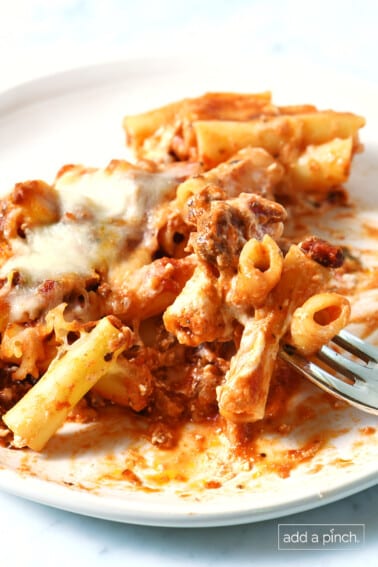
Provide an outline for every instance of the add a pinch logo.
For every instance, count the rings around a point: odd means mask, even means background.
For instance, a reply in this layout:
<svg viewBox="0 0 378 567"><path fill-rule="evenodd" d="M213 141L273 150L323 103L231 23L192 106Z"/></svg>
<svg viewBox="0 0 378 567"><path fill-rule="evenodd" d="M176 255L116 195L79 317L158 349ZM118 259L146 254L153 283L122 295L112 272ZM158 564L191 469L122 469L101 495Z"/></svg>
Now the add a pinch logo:
<svg viewBox="0 0 378 567"><path fill-rule="evenodd" d="M278 550L322 550L357 549L363 546L365 539L365 524L278 524Z"/></svg>

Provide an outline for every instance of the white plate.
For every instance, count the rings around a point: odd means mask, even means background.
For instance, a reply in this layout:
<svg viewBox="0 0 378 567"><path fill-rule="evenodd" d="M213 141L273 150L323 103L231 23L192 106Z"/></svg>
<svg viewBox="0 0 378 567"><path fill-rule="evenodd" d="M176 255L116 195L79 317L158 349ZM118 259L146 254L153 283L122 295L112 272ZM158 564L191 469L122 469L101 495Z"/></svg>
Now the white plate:
<svg viewBox="0 0 378 567"><path fill-rule="evenodd" d="M277 104L309 102L321 107L353 111L367 116L368 126L363 130L364 154L357 156L348 189L358 202L361 213L368 222L376 222L377 197L374 193L378 177L378 112L376 106L378 91L370 86L317 69L302 68L297 64L285 64L281 61L248 62L235 59L231 61L146 60L122 62L71 71L25 84L0 95L0 135L1 193L9 191L15 182L36 177L51 180L62 164L75 162L104 167L111 158L125 158L121 121L123 114L146 110L181 97L198 95L208 90L249 91L272 90ZM139 490L119 474L128 458L128 439L120 423L112 423L112 436L105 437L88 425L78 432L75 425L67 425L43 455L0 448L0 486L5 490L42 503L87 515L140 524L168 526L215 526L257 521L305 510L339 499L375 484L378 479L378 419L352 410L334 410L328 406L320 409L317 416L304 426L319 431L326 426L338 432L333 440L310 460L295 468L287 478L257 470L240 470L224 479L221 489L203 489L203 480L215 478L225 457L220 446L211 453L207 464L202 460L192 479L183 482L176 478L158 490L156 480L170 457L166 454L142 449L155 479L151 490ZM355 241L360 237L358 221L352 227ZM375 241L370 241L367 245L377 249ZM360 240L359 245L365 247L367 242ZM190 444L183 450L193 450Z"/></svg>

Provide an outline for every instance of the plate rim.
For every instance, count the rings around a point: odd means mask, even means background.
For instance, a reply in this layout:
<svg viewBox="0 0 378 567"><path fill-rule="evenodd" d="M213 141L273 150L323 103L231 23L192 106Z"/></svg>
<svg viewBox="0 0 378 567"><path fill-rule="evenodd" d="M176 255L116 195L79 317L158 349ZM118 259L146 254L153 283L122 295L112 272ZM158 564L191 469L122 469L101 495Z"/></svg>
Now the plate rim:
<svg viewBox="0 0 378 567"><path fill-rule="evenodd" d="M216 510L209 512L198 511L194 508L185 512L177 512L177 505L167 504L163 511L160 502L155 502L152 511L151 506L141 505L141 501L136 501L134 507L126 509L122 505L127 499L116 502L115 498L105 497L89 491L81 491L67 487L53 481L41 479L33 476L25 478L25 474L12 470L0 468L0 489L9 494L40 504L68 512L96 518L130 524L159 527L174 527L189 528L218 527L253 523L280 518L315 509L338 501L378 485L378 468L367 476L362 484L360 478L353 479L343 485L342 497L340 494L340 487L335 487L322 493L313 492L305 497L298 497L290 501L290 505L283 503L259 509L231 510L220 512ZM36 496L34 490L42 489Z"/></svg>

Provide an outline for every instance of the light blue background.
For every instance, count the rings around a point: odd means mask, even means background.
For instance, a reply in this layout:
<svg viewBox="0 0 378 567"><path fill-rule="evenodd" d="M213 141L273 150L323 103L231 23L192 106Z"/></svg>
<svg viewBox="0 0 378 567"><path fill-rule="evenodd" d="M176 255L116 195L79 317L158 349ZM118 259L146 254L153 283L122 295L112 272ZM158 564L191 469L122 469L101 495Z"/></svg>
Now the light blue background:
<svg viewBox="0 0 378 567"><path fill-rule="evenodd" d="M176 55L182 53L200 53L207 50L217 58L230 51L247 54L253 58L270 55L301 58L378 82L377 49L378 3L374 0L333 0L318 0L314 2L303 0L218 0L214 1L132 0L14 0L10 2L0 1L0 82L6 73L16 81L32 74L42 74L54 69L101 60L150 55Z"/></svg>

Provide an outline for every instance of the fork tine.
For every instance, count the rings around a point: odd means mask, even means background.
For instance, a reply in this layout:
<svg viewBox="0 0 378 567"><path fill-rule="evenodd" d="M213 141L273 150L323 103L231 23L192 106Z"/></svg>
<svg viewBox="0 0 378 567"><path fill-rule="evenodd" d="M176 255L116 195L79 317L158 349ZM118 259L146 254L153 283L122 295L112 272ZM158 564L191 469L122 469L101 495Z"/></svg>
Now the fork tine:
<svg viewBox="0 0 378 567"><path fill-rule="evenodd" d="M345 401L363 411L378 415L378 407L370 404L367 400L367 388L363 382L355 383L351 385L334 376L324 369L294 352L290 349L286 350L284 345L280 351L280 356L293 367L301 372L306 377L315 384L320 387L325 391L340 399Z"/></svg>
<svg viewBox="0 0 378 567"><path fill-rule="evenodd" d="M331 348L325 345L320 350L317 354L317 357L335 370L341 373L346 377L351 379L354 381L359 381L366 382L366 371L370 372L369 368L351 360L341 355Z"/></svg>
<svg viewBox="0 0 378 567"><path fill-rule="evenodd" d="M366 343L354 335L347 331L343 330L331 340L336 344L340 346L352 354L358 357L367 362L371 362L378 363L378 348L377 348L370 344Z"/></svg>

